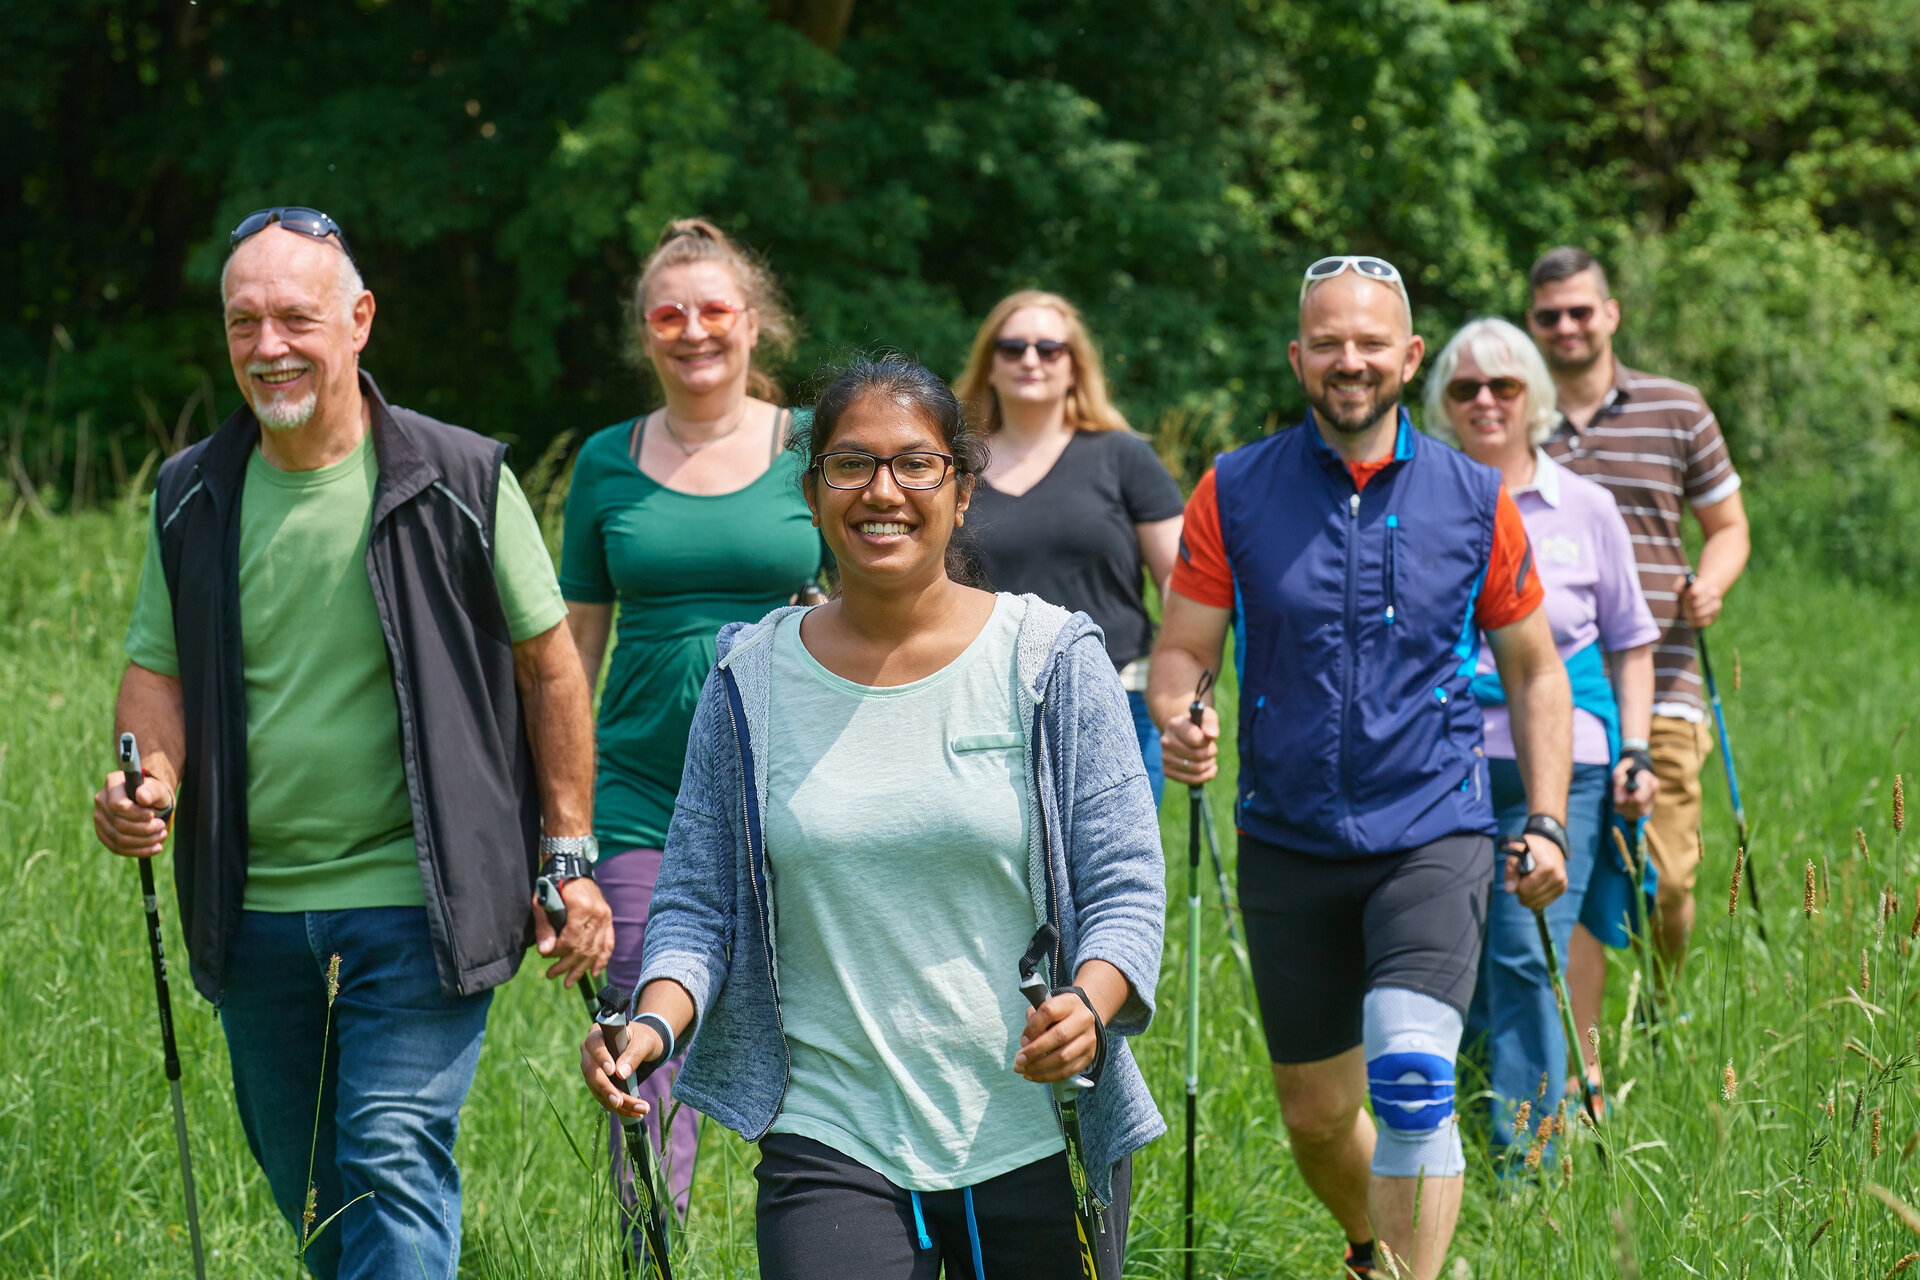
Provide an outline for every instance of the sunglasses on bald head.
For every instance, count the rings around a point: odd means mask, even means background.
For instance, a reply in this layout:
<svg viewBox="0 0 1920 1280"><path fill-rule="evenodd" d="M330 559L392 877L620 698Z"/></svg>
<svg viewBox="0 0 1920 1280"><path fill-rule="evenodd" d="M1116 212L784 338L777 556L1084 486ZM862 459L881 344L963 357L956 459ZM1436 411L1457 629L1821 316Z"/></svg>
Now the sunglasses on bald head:
<svg viewBox="0 0 1920 1280"><path fill-rule="evenodd" d="M247 239L273 225L278 224L291 231L319 240L333 237L352 262L354 258L342 229L328 214L314 208L302 206L283 206L256 210L245 217L233 230L230 236L230 252Z"/></svg>
<svg viewBox="0 0 1920 1280"><path fill-rule="evenodd" d="M655 306L645 314L649 329L656 339L665 342L678 341L686 332L693 317L697 315L704 331L712 337L725 337L745 308L737 304L722 299L708 299L691 309L683 303L669 302Z"/></svg>
<svg viewBox="0 0 1920 1280"><path fill-rule="evenodd" d="M1323 258L1310 265L1304 273L1300 293L1300 302L1304 303L1308 292L1316 284L1333 278L1349 270L1365 278L1390 285L1398 291L1410 313L1411 305L1402 276L1394 266L1383 259L1368 255L1336 255Z"/></svg>

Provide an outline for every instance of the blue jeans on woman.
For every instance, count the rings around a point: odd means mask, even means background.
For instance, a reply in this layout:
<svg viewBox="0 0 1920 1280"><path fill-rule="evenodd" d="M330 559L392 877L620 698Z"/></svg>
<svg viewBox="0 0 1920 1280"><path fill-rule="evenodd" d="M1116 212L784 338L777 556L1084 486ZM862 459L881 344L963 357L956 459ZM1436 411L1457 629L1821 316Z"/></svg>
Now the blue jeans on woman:
<svg viewBox="0 0 1920 1280"><path fill-rule="evenodd" d="M448 997L441 990L424 908L362 908L288 913L246 911L230 952L220 1006L242 1126L279 1210L299 1233L311 1159L316 1227L346 1204L345 1210L313 1238L304 1262L319 1280L451 1280L457 1271L461 1226L460 1174L452 1156L460 1111L474 1077L492 992ZM327 968L340 955L339 984L328 1031Z"/></svg>
<svg viewBox="0 0 1920 1280"><path fill-rule="evenodd" d="M1162 801L1165 785L1162 758L1161 736L1148 710L1145 693L1129 691L1127 695L1143 760L1156 808Z"/></svg>
<svg viewBox="0 0 1920 1280"><path fill-rule="evenodd" d="M1512 1119L1520 1101L1534 1103L1534 1119L1554 1113L1564 1095L1569 1051L1533 913L1502 887L1507 859L1496 858L1494 891L1491 896L1480 977L1467 1015L1465 1043L1485 1036L1485 1056L1491 1088L1491 1137L1496 1157L1508 1143L1530 1144L1512 1133ZM1610 782L1610 769L1598 764L1575 764L1569 793L1566 825L1570 842L1567 891L1544 911L1564 975L1569 938L1579 915L1599 845ZM1489 759L1492 795L1501 837L1520 834L1530 811L1515 760ZM1547 1080L1544 1101L1538 1097L1543 1074Z"/></svg>

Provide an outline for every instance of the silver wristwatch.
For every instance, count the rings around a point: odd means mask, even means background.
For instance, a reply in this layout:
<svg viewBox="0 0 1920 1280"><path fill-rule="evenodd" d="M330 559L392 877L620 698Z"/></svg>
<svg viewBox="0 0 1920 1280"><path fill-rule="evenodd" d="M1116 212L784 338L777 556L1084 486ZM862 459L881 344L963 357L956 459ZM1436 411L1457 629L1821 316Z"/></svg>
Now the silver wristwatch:
<svg viewBox="0 0 1920 1280"><path fill-rule="evenodd" d="M583 861L590 866L597 861L599 850L596 838L589 834L580 836L558 837L541 835L538 846L539 859L542 864L557 855L568 855Z"/></svg>

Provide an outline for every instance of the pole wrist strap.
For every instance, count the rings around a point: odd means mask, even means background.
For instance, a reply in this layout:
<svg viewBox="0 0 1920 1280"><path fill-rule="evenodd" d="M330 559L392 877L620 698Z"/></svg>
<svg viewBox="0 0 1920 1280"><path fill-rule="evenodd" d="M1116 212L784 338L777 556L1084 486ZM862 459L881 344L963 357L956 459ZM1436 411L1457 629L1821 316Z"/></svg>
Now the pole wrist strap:
<svg viewBox="0 0 1920 1280"><path fill-rule="evenodd" d="M666 1060L674 1057L677 1047L676 1039L668 1022L662 1015L652 1012L644 1012L637 1015L631 1020L635 1023L644 1023L655 1030L664 1048L659 1060Z"/></svg>
<svg viewBox="0 0 1920 1280"><path fill-rule="evenodd" d="M1079 998L1085 1005L1095 1023L1096 1050L1093 1062L1083 1074L1094 1085L1098 1084L1106 1067L1109 1056L1107 1030L1089 995L1077 986L1056 987L1055 994L1071 994Z"/></svg>

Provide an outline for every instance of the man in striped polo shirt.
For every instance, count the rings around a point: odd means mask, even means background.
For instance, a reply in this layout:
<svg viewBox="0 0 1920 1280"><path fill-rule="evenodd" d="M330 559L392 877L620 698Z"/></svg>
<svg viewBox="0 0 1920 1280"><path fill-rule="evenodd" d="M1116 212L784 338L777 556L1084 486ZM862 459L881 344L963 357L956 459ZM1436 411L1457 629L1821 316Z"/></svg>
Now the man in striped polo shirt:
<svg viewBox="0 0 1920 1280"><path fill-rule="evenodd" d="M1621 316L1601 264L1586 250L1562 245L1541 256L1530 271L1529 331L1547 360L1557 389L1561 421L1544 448L1558 462L1605 485L1614 496L1632 536L1642 590L1662 633L1655 646L1655 697L1650 742L1622 744L1648 748L1660 785L1645 842L1659 874L1655 944L1669 972L1683 960L1694 917L1693 889L1701 854L1699 773L1712 746L1692 631L1712 623L1749 557L1749 527L1739 492L1741 482L1714 416L1698 390L1688 384L1627 368L1614 357L1611 341ZM1704 535L1695 582L1689 587L1681 523L1690 508Z"/></svg>

